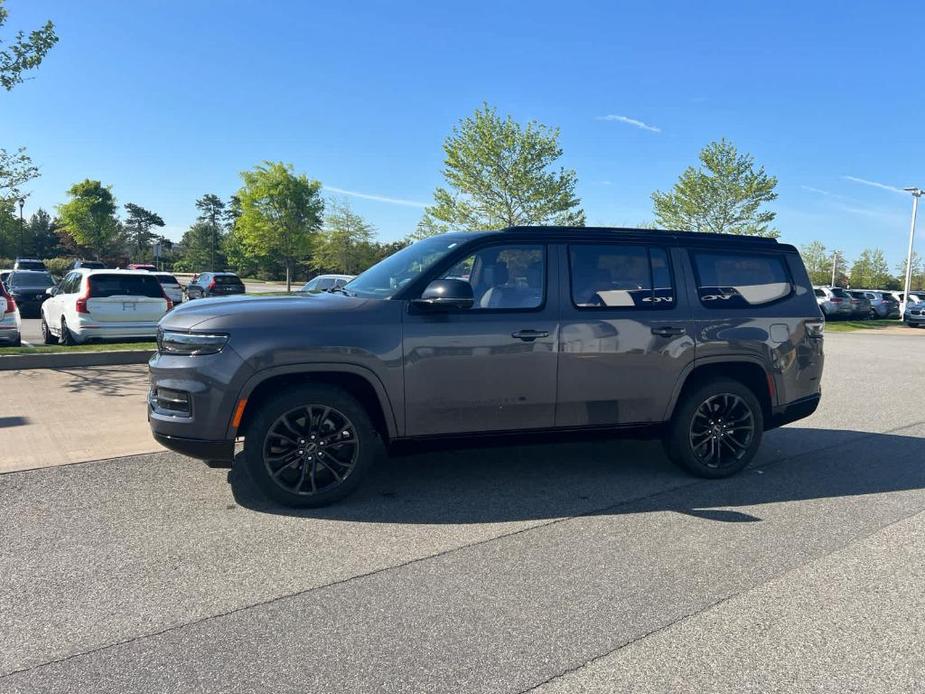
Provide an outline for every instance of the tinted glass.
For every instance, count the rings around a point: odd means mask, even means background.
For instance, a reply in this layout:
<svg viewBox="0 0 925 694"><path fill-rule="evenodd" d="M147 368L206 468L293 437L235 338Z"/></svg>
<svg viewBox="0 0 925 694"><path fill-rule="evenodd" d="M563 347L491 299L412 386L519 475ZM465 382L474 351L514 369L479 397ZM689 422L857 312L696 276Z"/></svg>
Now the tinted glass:
<svg viewBox="0 0 925 694"><path fill-rule="evenodd" d="M105 269L104 263L97 261L82 261L79 263L79 267L89 269Z"/></svg>
<svg viewBox="0 0 925 694"><path fill-rule="evenodd" d="M782 258L778 255L693 252L698 284L698 289L701 302L706 308L740 308L768 304L788 296L793 289Z"/></svg>
<svg viewBox="0 0 925 694"><path fill-rule="evenodd" d="M331 288L334 286L335 280L332 278L325 278L320 280L318 284L317 289L322 290L326 290Z"/></svg>
<svg viewBox="0 0 925 694"><path fill-rule="evenodd" d="M8 282L9 286L13 288L31 288L42 289L50 287L55 284L53 279L50 274L39 272L28 272L24 273L14 272L10 276Z"/></svg>
<svg viewBox="0 0 925 694"><path fill-rule="evenodd" d="M141 296L155 298L163 298L163 293L160 284L154 276L114 275L94 275L89 278L90 290L90 296L96 298L103 298L113 296Z"/></svg>
<svg viewBox="0 0 925 694"><path fill-rule="evenodd" d="M829 289L833 295L837 297L844 298L851 298L850 294L845 290L841 288L835 288Z"/></svg>
<svg viewBox="0 0 925 694"><path fill-rule="evenodd" d="M542 245L509 245L484 248L469 256L452 267L444 276L469 282L473 290L474 308L489 309L528 309L540 307L543 303L545 274L544 249Z"/></svg>
<svg viewBox="0 0 925 694"><path fill-rule="evenodd" d="M815 289L814 292L817 297L826 297L826 296L825 292L821 289Z"/></svg>
<svg viewBox="0 0 925 694"><path fill-rule="evenodd" d="M344 287L349 293L368 298L390 298L404 286L419 276L423 272L431 268L449 253L458 248L465 237L461 234L449 234L429 238L416 242L381 261L361 274Z"/></svg>
<svg viewBox="0 0 925 694"><path fill-rule="evenodd" d="M574 304L581 308L671 308L674 300L671 272L667 254L663 249L611 244L570 245L571 292Z"/></svg>
<svg viewBox="0 0 925 694"><path fill-rule="evenodd" d="M22 260L17 262L18 269L29 270L46 270L44 263L42 261L32 260Z"/></svg>
<svg viewBox="0 0 925 694"><path fill-rule="evenodd" d="M80 273L71 273L66 276L61 285L61 293L69 294L78 292L81 277Z"/></svg>
<svg viewBox="0 0 925 694"><path fill-rule="evenodd" d="M170 275L158 275L157 277L158 281L162 284L177 285L179 284L178 280L174 277Z"/></svg>
<svg viewBox="0 0 925 694"><path fill-rule="evenodd" d="M216 275L214 279L217 285L241 285L242 283L240 279L236 276L228 275Z"/></svg>

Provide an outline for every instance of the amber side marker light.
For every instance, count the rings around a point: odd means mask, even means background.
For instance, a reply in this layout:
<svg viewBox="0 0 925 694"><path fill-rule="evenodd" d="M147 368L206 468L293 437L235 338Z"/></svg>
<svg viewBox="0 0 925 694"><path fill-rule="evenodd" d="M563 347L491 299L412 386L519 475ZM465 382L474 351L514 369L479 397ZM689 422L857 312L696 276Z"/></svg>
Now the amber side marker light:
<svg viewBox="0 0 925 694"><path fill-rule="evenodd" d="M245 408L246 407L247 399L241 399L238 403L236 407L232 423L233 428L236 429L238 428L242 419Z"/></svg>

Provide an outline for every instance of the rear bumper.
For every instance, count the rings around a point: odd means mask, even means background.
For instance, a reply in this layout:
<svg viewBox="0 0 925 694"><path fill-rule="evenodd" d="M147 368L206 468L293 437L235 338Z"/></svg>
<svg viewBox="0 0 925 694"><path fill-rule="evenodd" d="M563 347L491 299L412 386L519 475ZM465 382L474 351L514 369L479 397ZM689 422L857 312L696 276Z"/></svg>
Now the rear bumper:
<svg viewBox="0 0 925 694"><path fill-rule="evenodd" d="M159 444L171 450L186 456L204 460L231 461L234 456L234 441L220 441L183 438L152 431L152 435Z"/></svg>
<svg viewBox="0 0 925 694"><path fill-rule="evenodd" d="M777 408L773 412L769 428L776 428L801 419L808 417L814 413L818 407L821 399L821 393L817 393L812 395L792 402Z"/></svg>
<svg viewBox="0 0 925 694"><path fill-rule="evenodd" d="M86 321L82 320L75 326L69 326L72 332L81 339L134 339L149 338L153 340L156 336L157 322L102 323L94 321Z"/></svg>

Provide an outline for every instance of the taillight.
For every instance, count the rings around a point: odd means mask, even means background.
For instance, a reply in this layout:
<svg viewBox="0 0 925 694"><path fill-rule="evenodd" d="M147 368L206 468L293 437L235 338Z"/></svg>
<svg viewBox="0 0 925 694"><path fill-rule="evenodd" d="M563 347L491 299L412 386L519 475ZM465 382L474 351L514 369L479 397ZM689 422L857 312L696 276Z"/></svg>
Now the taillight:
<svg viewBox="0 0 925 694"><path fill-rule="evenodd" d="M4 297L0 294L0 298L5 298L6 305L5 314L13 313L17 310L17 306L15 301L12 296L8 296Z"/></svg>
<svg viewBox="0 0 925 694"><path fill-rule="evenodd" d="M166 301L167 307L167 311L169 311L173 309L174 305L171 299L167 296L166 291L165 291L162 286L162 295L163 297Z"/></svg>
<svg viewBox="0 0 925 694"><path fill-rule="evenodd" d="M807 337L820 339L824 337L824 333L825 325L824 321L814 321L805 323Z"/></svg>
<svg viewBox="0 0 925 694"><path fill-rule="evenodd" d="M77 298L75 307L77 313L85 314L89 313L87 302L90 297L90 281L88 277L86 287L81 295Z"/></svg>
<svg viewBox="0 0 925 694"><path fill-rule="evenodd" d="M837 297L834 297L830 299L831 303L837 304L842 302L842 299Z"/></svg>
<svg viewBox="0 0 925 694"><path fill-rule="evenodd" d="M216 281L214 277L206 288L210 290L214 289L216 285Z"/></svg>

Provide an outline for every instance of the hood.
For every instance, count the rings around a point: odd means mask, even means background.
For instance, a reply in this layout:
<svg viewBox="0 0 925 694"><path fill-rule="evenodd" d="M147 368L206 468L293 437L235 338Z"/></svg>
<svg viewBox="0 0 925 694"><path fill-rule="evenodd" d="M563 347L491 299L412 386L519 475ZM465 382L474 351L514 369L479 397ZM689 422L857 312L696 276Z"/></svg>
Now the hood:
<svg viewBox="0 0 925 694"><path fill-rule="evenodd" d="M309 295L275 296L241 295L193 300L183 304L164 316L160 323L161 328L178 331L201 330L231 331L240 328L269 328L278 329L292 321L301 321L312 316L336 315L347 316L376 309L387 301L351 297L338 293L321 293Z"/></svg>

